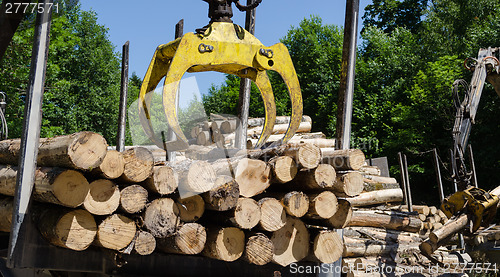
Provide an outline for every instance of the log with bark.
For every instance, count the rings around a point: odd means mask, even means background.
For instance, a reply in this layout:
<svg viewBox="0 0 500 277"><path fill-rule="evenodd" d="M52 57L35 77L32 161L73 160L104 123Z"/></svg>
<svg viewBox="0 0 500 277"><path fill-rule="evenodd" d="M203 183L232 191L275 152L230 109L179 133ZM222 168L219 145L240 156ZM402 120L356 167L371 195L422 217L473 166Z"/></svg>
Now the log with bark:
<svg viewBox="0 0 500 277"><path fill-rule="evenodd" d="M422 221L416 217L411 215L389 211L382 211L369 210L365 211L354 211L351 219L348 226L376 227L394 230L399 230L411 232L417 232L421 230L423 226Z"/></svg>
<svg viewBox="0 0 500 277"><path fill-rule="evenodd" d="M454 217L453 217L444 225L440 228L431 232L429 236L430 242L437 245L441 241L447 238L460 231L469 223L470 217L466 214L461 214L461 215Z"/></svg>
<svg viewBox="0 0 500 277"><path fill-rule="evenodd" d="M238 200L235 208L228 211L220 212L214 212L208 211L204 214L203 219L210 223L214 223L223 226L231 225L240 229L251 229L257 225L260 221L261 217L261 209L259 205L255 200L250 198L240 197Z"/></svg>
<svg viewBox="0 0 500 277"><path fill-rule="evenodd" d="M372 239L388 242L389 240L395 243L417 243L422 242L421 236L415 233L411 232L398 231L379 228L369 227L347 227L351 230L353 230L363 235Z"/></svg>
<svg viewBox="0 0 500 277"><path fill-rule="evenodd" d="M212 189L214 185L216 178L216 174L212 166L208 162L204 161L193 161L188 165L188 169L183 171L179 172L179 181L178 190L181 197L183 198L202 193L206 192Z"/></svg>
<svg viewBox="0 0 500 277"><path fill-rule="evenodd" d="M318 194L312 194L308 195L309 199L309 207L308 211L305 216L306 218L315 219L328 219L334 216L337 211L338 205L337 197L333 193L329 191L325 191Z"/></svg>
<svg viewBox="0 0 500 277"><path fill-rule="evenodd" d="M266 162L259 160L244 158L239 161L235 173L235 179L239 186L240 195L246 197L252 197L261 193L269 187L271 179L271 167L266 164Z"/></svg>
<svg viewBox="0 0 500 277"><path fill-rule="evenodd" d="M226 211L234 208L237 204L240 195L239 186L237 182L233 178L229 176L222 175L218 176L215 182L214 188L205 193L201 194L202 197L205 202L205 208L210 210L221 211Z"/></svg>
<svg viewBox="0 0 500 277"><path fill-rule="evenodd" d="M334 148L322 148L321 150L323 158L323 163L327 163L333 166L337 170L359 170L365 163L365 156L363 152L358 149L338 150Z"/></svg>
<svg viewBox="0 0 500 277"><path fill-rule="evenodd" d="M107 179L114 179L118 178L123 174L124 170L125 162L122 153L115 150L108 150L105 156L100 165L92 170L92 174Z"/></svg>
<svg viewBox="0 0 500 277"><path fill-rule="evenodd" d="M256 159L268 160L276 156L289 156L295 159L296 162L299 167L308 169L312 169L317 167L321 160L321 149L315 145L304 143L306 144L288 144L282 145L278 147L273 148L269 148L262 150L249 150L248 153L249 158Z"/></svg>
<svg viewBox="0 0 500 277"><path fill-rule="evenodd" d="M356 207L361 206L367 206L386 203L395 202L399 203L403 201L403 194L402 189L398 188L396 189L390 189L382 190L367 192L362 193L355 197L349 198L345 198L350 202L352 206Z"/></svg>
<svg viewBox="0 0 500 277"><path fill-rule="evenodd" d="M290 124L275 124L273 128L272 134L285 134L288 129L289 125ZM296 131L296 133L305 133L310 132L312 128L312 124L309 122L301 122ZM260 127L256 127L248 129L247 134L248 136L253 137L258 137L262 133L263 127L258 126Z"/></svg>
<svg viewBox="0 0 500 277"><path fill-rule="evenodd" d="M364 175L379 176L381 175L381 171L379 167L377 166L371 166L365 165L361 167L361 168L357 170Z"/></svg>
<svg viewBox="0 0 500 277"><path fill-rule="evenodd" d="M311 236L314 237L313 241L311 246L310 253L307 259L312 261L324 263L332 263L336 261L342 257L343 249L343 244L342 239L336 231L330 230L318 230L311 232Z"/></svg>
<svg viewBox="0 0 500 277"><path fill-rule="evenodd" d="M343 196L352 197L359 195L363 191L364 187L363 177L360 173L355 171L350 172L342 173L336 175L336 181L331 189L339 196Z"/></svg>
<svg viewBox="0 0 500 277"><path fill-rule="evenodd" d="M324 221L327 225L333 228L337 229L341 229L347 227L350 222L352 217L353 211L350 202L344 199L338 199L338 207L336 213L330 218Z"/></svg>
<svg viewBox="0 0 500 277"><path fill-rule="evenodd" d="M87 249L92 243L96 237L97 231L96 223L94 218L89 212L80 209L72 210L61 208L51 207L44 205L34 206L33 213L34 221L43 237L50 243L57 246L73 250L80 251Z"/></svg>
<svg viewBox="0 0 500 277"><path fill-rule="evenodd" d="M335 169L331 166L327 164L320 164L315 168L310 170L308 169L303 169L299 171L296 178L293 182L293 186L298 189L309 190L316 190L333 189L336 182L336 174Z"/></svg>
<svg viewBox="0 0 500 277"><path fill-rule="evenodd" d="M148 199L148 191L140 185L132 185L126 187L121 190L120 195L120 206L121 210L125 212L130 214L134 214L142 211L146 206Z"/></svg>
<svg viewBox="0 0 500 277"><path fill-rule="evenodd" d="M274 253L274 247L273 243L265 234L261 233L255 233L251 232L245 236L248 238L246 239L245 250L242 258L249 263L257 265L265 265L272 261Z"/></svg>
<svg viewBox="0 0 500 277"><path fill-rule="evenodd" d="M167 198L160 198L151 202L146 208L144 214L144 219L143 219L145 228L156 238L164 238L173 234L176 232L179 221L179 210L176 204L173 199Z"/></svg>
<svg viewBox="0 0 500 277"><path fill-rule="evenodd" d="M286 156L279 156L273 158L269 160L268 164L272 167L272 183L279 183L283 184L292 181L295 177L297 173L297 166L295 161L292 157Z"/></svg>
<svg viewBox="0 0 500 277"><path fill-rule="evenodd" d="M219 227L211 226L206 228L207 236L206 243L205 247L201 253L205 256L211 258L215 259L229 262L234 261L241 257L243 253L245 245L245 236L243 231L237 228L233 227Z"/></svg>
<svg viewBox="0 0 500 277"><path fill-rule="evenodd" d="M283 266L287 266L292 263L297 262L308 256L310 244L309 239L310 239L309 232L304 223L299 219L291 217L287 217L285 225L281 228L273 233L271 239L274 245L275 249L273 258L273 262Z"/></svg>
<svg viewBox="0 0 500 277"><path fill-rule="evenodd" d="M62 167L83 170L91 170L99 166L102 162L107 152L107 144L105 139L99 134L91 132L80 132L74 134L49 138L40 138L37 160L37 166L54 167ZM6 164L17 165L19 160L21 139L10 139L8 140L0 141L0 164Z"/></svg>
<svg viewBox="0 0 500 277"><path fill-rule="evenodd" d="M176 198L176 202L179 212L179 217L181 221L186 222L194 222L201 218L205 210L205 203L203 199L200 195L195 195L185 198Z"/></svg>
<svg viewBox="0 0 500 277"><path fill-rule="evenodd" d="M207 236L205 228L201 225L197 223L187 223L182 225L179 229L174 235L158 240L158 249L166 253L182 254L189 255L199 254L204 248L206 242Z"/></svg>
<svg viewBox="0 0 500 277"><path fill-rule="evenodd" d="M265 121L265 118L249 118L247 123L249 128L261 126L263 126ZM277 116L275 121L275 125L280 124L289 124L291 119L289 116ZM303 114L301 122L307 122L312 123L312 118L308 116Z"/></svg>
<svg viewBox="0 0 500 277"><path fill-rule="evenodd" d="M152 234L146 231L140 230L138 230L136 236L134 239L134 253L144 256L152 254L155 251L156 247L156 240Z"/></svg>
<svg viewBox="0 0 500 277"><path fill-rule="evenodd" d="M396 183L382 183L378 182L368 179L364 178L364 187L363 191L365 192L369 192L373 191L391 189L395 189L400 188L400 185Z"/></svg>
<svg viewBox="0 0 500 277"><path fill-rule="evenodd" d="M59 168L51 168L45 167L36 169L34 182L33 195L35 200L43 202L56 204L72 208L80 206L84 201L89 191L90 186L86 178L79 172L74 170ZM14 196L15 192L16 183L18 168L4 165L0 165L0 194Z"/></svg>
<svg viewBox="0 0 500 277"><path fill-rule="evenodd" d="M105 179L99 179L90 183L90 188L88 193L83 203L83 207L92 214L97 215L109 215L116 211L120 204L120 191L117 185L113 182L109 180Z"/></svg>
<svg viewBox="0 0 500 277"><path fill-rule="evenodd" d="M259 226L262 230L273 232L278 230L282 228L286 224L287 220L286 212L283 206L278 200L274 198L267 197L259 200L258 202L260 207L261 213L261 217L259 222Z"/></svg>
<svg viewBox="0 0 500 277"><path fill-rule="evenodd" d="M124 171L121 177L120 176L120 181L128 183L138 183L143 181L150 177L153 171L154 162L154 158L152 153L146 148L142 147L137 147L126 150L123 154L124 162L125 162Z"/></svg>
<svg viewBox="0 0 500 277"><path fill-rule="evenodd" d="M136 233L136 226L135 222L126 216L117 214L112 215L107 217L98 225L97 234L95 241L95 244L101 247L114 250L119 250L125 248L132 242L135 237Z"/></svg>
<svg viewBox="0 0 500 277"><path fill-rule="evenodd" d="M347 237L344 237L344 246L343 257L353 257L388 256L392 253L398 253L402 251L418 251L418 243L408 244L391 243L381 242L375 241L367 239L355 239Z"/></svg>
<svg viewBox="0 0 500 277"><path fill-rule="evenodd" d="M171 167L167 166L154 166L153 171L151 176L145 180L142 184L145 188L152 192L162 195L166 195L174 193L178 186L179 179L178 175Z"/></svg>
<svg viewBox="0 0 500 277"><path fill-rule="evenodd" d="M307 212L309 208L309 199L307 195L300 191L292 191L287 193L277 193L279 192L265 194L266 197L270 197L278 199L282 205L285 209L286 213L292 216L296 217L300 217L304 216Z"/></svg>

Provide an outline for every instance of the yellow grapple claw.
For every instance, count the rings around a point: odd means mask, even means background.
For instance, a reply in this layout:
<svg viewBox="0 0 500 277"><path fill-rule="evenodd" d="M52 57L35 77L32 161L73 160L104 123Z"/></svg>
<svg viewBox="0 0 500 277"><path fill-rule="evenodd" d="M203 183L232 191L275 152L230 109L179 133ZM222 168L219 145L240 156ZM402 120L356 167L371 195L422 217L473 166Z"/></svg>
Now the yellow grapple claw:
<svg viewBox="0 0 500 277"><path fill-rule="evenodd" d="M146 99L146 94L154 90L162 78L165 77L165 82L163 88L163 103L168 124L177 136L177 141L165 144L170 152L187 148L187 140L180 127L177 117L176 97L180 81L185 72L198 72L213 71L235 75L253 80L259 89L265 105L265 123L256 147L261 147L272 133L276 117L276 108L271 84L266 72L268 70L273 70L279 73L287 85L292 105L292 112L290 125L282 140L283 143L289 140L294 134L300 124L302 116L302 97L297 76L287 49L283 44L279 43L270 47L266 47L251 34L239 26L231 23L223 22L214 22L209 25L204 34L187 33L182 37L167 44L161 45L157 48L147 72L142 85L139 98L139 109L141 117L141 123L146 133L156 145L163 148L164 143L155 136L150 120L149 109Z"/></svg>

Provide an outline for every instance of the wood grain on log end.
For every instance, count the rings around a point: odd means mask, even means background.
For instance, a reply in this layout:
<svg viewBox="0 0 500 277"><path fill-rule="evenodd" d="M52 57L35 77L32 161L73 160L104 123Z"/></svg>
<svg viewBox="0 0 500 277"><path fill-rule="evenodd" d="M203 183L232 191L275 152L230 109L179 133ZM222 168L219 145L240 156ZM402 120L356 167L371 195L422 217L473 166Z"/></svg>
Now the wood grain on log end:
<svg viewBox="0 0 500 277"><path fill-rule="evenodd" d="M309 208L309 198L303 192L297 191L293 191L288 193L287 193L281 198L281 202L284 207L286 212L290 215L297 217L301 217L305 215L307 212Z"/></svg>
<svg viewBox="0 0 500 277"><path fill-rule="evenodd" d="M176 202L179 212L179 216L182 222L194 222L201 218L205 210L205 204L203 198L199 195L195 195L185 198L180 198L176 200Z"/></svg>
<svg viewBox="0 0 500 277"><path fill-rule="evenodd" d="M248 262L252 264L259 265L265 265L272 261L274 253L274 246L271 240L265 235L261 233L257 233L249 236L246 242L245 250L243 255L243 259Z"/></svg>
<svg viewBox="0 0 500 277"><path fill-rule="evenodd" d="M123 157L125 162L124 171L120 179L125 182L133 183L137 183L141 182L145 180L151 176L153 170L154 158L153 154L147 149L143 147L136 147L127 150L123 153Z"/></svg>
<svg viewBox="0 0 500 277"><path fill-rule="evenodd" d="M114 179L118 178L122 175L124 171L125 163L122 153L115 150L108 150L101 164L92 171L93 174L99 175L104 178L109 179Z"/></svg>
<svg viewBox="0 0 500 277"><path fill-rule="evenodd" d="M119 207L120 201L120 191L117 185L111 181L106 179L100 179L93 181L90 185L90 189L84 202L83 205L86 210L95 215L108 215L113 213Z"/></svg>
<svg viewBox="0 0 500 277"><path fill-rule="evenodd" d="M286 225L272 234L271 241L273 242L275 249L275 253L273 257L273 262L283 266L287 266L292 263L297 262L305 258L309 252L309 233L304 223L300 220L292 217L288 217Z"/></svg>
<svg viewBox="0 0 500 277"><path fill-rule="evenodd" d="M282 205L277 199L273 198L264 198L258 201L260 206L261 214L259 225L263 230L273 232L278 230L282 228L286 224L287 220L286 211Z"/></svg>
<svg viewBox="0 0 500 277"><path fill-rule="evenodd" d="M45 186L50 186L50 188L45 191L51 191L60 204L67 207L74 208L80 206L84 201L90 189L90 185L85 177L80 172L72 170L67 170L51 168L40 168L35 174L35 197L43 201L44 198ZM51 184L47 184L47 181L51 182ZM44 201L53 203L52 201Z"/></svg>
<svg viewBox="0 0 500 277"><path fill-rule="evenodd" d="M314 239L311 253L315 260L324 263L332 263L336 261L342 257L343 249L343 243L341 238L336 231L328 230L318 232Z"/></svg>
<svg viewBox="0 0 500 277"><path fill-rule="evenodd" d="M186 223L188 224L183 224L180 228L174 235L164 239L160 239L158 245L160 250L164 252L169 253L191 255L199 254L204 249L207 237L205 228L201 225L197 223Z"/></svg>
<svg viewBox="0 0 500 277"><path fill-rule="evenodd" d="M135 237L136 233L136 225L134 221L127 217L122 215L114 214L104 219L100 224L99 223L96 240L97 245L105 248L114 250L118 250L122 249L126 247L132 242Z"/></svg>
<svg viewBox="0 0 500 277"><path fill-rule="evenodd" d="M238 184L232 177L223 175L222 176L218 176L215 182L214 188L209 191L204 193L201 195L206 204L206 208L211 210L222 211L226 211L234 208L237 204L240 193Z"/></svg>
<svg viewBox="0 0 500 277"><path fill-rule="evenodd" d="M295 161L292 157L286 156L279 156L271 159L268 163L272 166L273 174L273 181L279 183L286 183L292 181L295 177L298 171L297 165Z"/></svg>
<svg viewBox="0 0 500 277"><path fill-rule="evenodd" d="M259 223L261 219L261 207L254 199L242 197L238 199L237 204L235 208L234 214L234 218L232 220L234 225L242 229L251 229Z"/></svg>
<svg viewBox="0 0 500 277"><path fill-rule="evenodd" d="M245 237L244 232L237 228L233 227L211 227L207 229L207 240L206 245L202 253L205 256L212 258L229 262L234 261L241 257L243 253L245 245Z"/></svg>
<svg viewBox="0 0 500 277"><path fill-rule="evenodd" d="M165 166L154 166L152 175L143 182L143 186L152 192L162 195L166 195L174 193L178 187L179 179L178 175L171 167Z"/></svg>
<svg viewBox="0 0 500 277"><path fill-rule="evenodd" d="M140 255L144 256L152 254L156 248L156 240L153 235L148 232L140 230L137 234L135 238L134 245L134 252Z"/></svg>
<svg viewBox="0 0 500 277"><path fill-rule="evenodd" d="M239 186L240 190L240 195L246 197L252 197L263 192L263 191L269 187L271 179L271 167L267 165L267 163L263 161L245 158L239 161L235 174L235 179Z"/></svg>
<svg viewBox="0 0 500 277"><path fill-rule="evenodd" d="M127 213L132 214L137 213L143 210L147 204L148 198L148 191L140 185L132 185L126 187L121 190L120 195L120 205L121 209Z"/></svg>
<svg viewBox="0 0 500 277"><path fill-rule="evenodd" d="M151 202L146 208L144 215L144 225L149 232L156 238L163 238L171 235L175 233L177 229L179 222L179 211L175 201L169 198L160 198Z"/></svg>
<svg viewBox="0 0 500 277"><path fill-rule="evenodd" d="M318 219L327 219L332 217L337 211L338 207L338 203L337 198L334 193L329 191L325 191L318 194L309 195L310 202L309 207L308 213L305 215L309 218Z"/></svg>

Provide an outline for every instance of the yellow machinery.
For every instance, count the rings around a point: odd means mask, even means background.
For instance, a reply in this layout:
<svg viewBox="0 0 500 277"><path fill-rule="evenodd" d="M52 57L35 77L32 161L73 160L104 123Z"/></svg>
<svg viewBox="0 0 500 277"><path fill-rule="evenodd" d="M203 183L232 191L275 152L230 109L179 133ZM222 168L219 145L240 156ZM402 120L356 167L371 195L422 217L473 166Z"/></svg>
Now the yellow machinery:
<svg viewBox="0 0 500 277"><path fill-rule="evenodd" d="M259 89L265 105L265 123L256 147L261 147L271 134L273 129L276 117L276 108L271 83L265 71L274 70L280 74L287 86L290 96L292 107L291 121L289 127L282 140L283 144L293 136L299 125L302 117L302 97L299 82L289 54L287 48L281 43L268 47L264 46L258 39L241 27L231 22L231 1L211 0L204 0L210 3L210 10L209 15L212 20L209 25L195 33L189 33L169 43L158 46L143 81L139 98L139 107L141 123L146 133L155 144L163 149L164 143L155 136L150 119L150 113L146 99L146 94L154 90L164 76L165 80L163 88L163 103L168 124L177 136L177 141L166 142L166 147L169 151L187 149L187 139L180 128L177 116L176 100L179 83L185 72L197 72L214 71L231 74L244 78L252 79ZM234 1L240 10L247 8L240 5L238 1Z"/></svg>

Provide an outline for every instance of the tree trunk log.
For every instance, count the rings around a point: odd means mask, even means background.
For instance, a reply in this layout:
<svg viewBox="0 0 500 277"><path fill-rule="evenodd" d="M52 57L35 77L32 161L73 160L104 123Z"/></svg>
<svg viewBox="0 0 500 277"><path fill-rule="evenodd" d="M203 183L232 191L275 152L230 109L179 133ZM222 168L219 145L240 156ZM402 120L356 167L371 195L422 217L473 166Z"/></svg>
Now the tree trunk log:
<svg viewBox="0 0 500 277"><path fill-rule="evenodd" d="M392 189L399 189L400 187L400 185L396 183L392 184L383 183L375 182L375 181L364 178L364 187L363 191L365 192L369 192L381 190Z"/></svg>
<svg viewBox="0 0 500 277"><path fill-rule="evenodd" d="M144 225L149 232L156 238L164 238L173 234L176 232L179 221L179 211L178 207L172 199L166 198L160 198L151 202L146 208L144 215Z"/></svg>
<svg viewBox="0 0 500 277"><path fill-rule="evenodd" d="M402 251L413 251L418 250L418 244L381 243L375 242L377 241L358 239L353 239L345 236L344 241L344 246L343 257L353 257L388 256L392 253L398 253Z"/></svg>
<svg viewBox="0 0 500 277"><path fill-rule="evenodd" d="M106 218L99 224L97 232L97 236L95 242L99 246L109 249L115 250L119 250L125 248L132 242L135 237L136 233L136 225L134 221L127 217L119 214L115 214Z"/></svg>
<svg viewBox="0 0 500 277"><path fill-rule="evenodd" d="M123 174L124 170L125 162L122 153L115 150L108 150L101 164L97 167L92 170L92 174L99 176L106 179L114 179L118 178Z"/></svg>
<svg viewBox="0 0 500 277"><path fill-rule="evenodd" d="M252 197L261 193L269 187L271 179L271 169L265 162L258 160L244 158L239 161L235 174L235 179L239 186L240 191L240 195L246 197Z"/></svg>
<svg viewBox="0 0 500 277"><path fill-rule="evenodd" d="M373 166L363 165L358 171L363 174L366 175L376 176L380 176L381 175L381 171L379 167L375 166Z"/></svg>
<svg viewBox="0 0 500 277"><path fill-rule="evenodd" d="M52 167L62 167L83 170L91 170L99 166L103 160L107 152L107 144L104 138L99 134L91 132L80 132L74 134L49 138L41 138L39 142L39 146L37 162L37 166ZM0 164L5 164L18 165L21 139L11 139L9 140L0 141Z"/></svg>
<svg viewBox="0 0 500 277"><path fill-rule="evenodd" d="M337 198L333 193L328 191L325 191L318 194L313 194L309 195L309 199L310 199L308 212L305 216L306 218L315 219L328 219L335 215L337 211L338 207L338 203Z"/></svg>
<svg viewBox="0 0 500 277"><path fill-rule="evenodd" d="M180 220L184 222L194 222L201 218L205 210L205 203L200 195L195 195L185 198L177 198L176 203L178 207Z"/></svg>
<svg viewBox="0 0 500 277"><path fill-rule="evenodd" d="M204 161L194 161L189 165L189 169L179 173L179 184L178 188L180 196L183 198L195 195L206 192L212 189L214 185L216 178L216 174L212 166L208 162Z"/></svg>
<svg viewBox="0 0 500 277"><path fill-rule="evenodd" d="M292 216L296 217L300 217L304 216L307 212L309 208L309 199L307 195L302 192L298 191L293 191L286 193L269 193L265 195L267 196L278 199L282 205L285 209L286 213Z"/></svg>
<svg viewBox="0 0 500 277"><path fill-rule="evenodd" d="M335 183L332 189L340 196L344 196L353 197L358 195L362 192L364 188L364 184L362 175L358 172L353 171L348 173L337 174Z"/></svg>
<svg viewBox="0 0 500 277"><path fill-rule="evenodd" d="M369 175L365 175L364 178L372 181L377 183L384 184L398 184L397 180L394 178L390 177L386 177Z"/></svg>
<svg viewBox="0 0 500 277"><path fill-rule="evenodd" d="M343 244L342 239L336 231L328 230L321 230L311 235L314 236L312 245L310 251L310 253L307 259L315 262L328 263L332 263L336 261L342 257L343 249Z"/></svg>
<svg viewBox="0 0 500 277"><path fill-rule="evenodd" d="M156 240L152 234L148 232L140 230L137 233L133 243L134 243L134 253L136 253L142 256L146 256L152 254L156 248Z"/></svg>
<svg viewBox="0 0 500 277"><path fill-rule="evenodd" d="M386 242L389 242L389 240L395 243L418 243L423 242L421 238L418 234L407 232L396 231L378 228L368 227L349 227L349 229L354 230L370 238Z"/></svg>
<svg viewBox="0 0 500 277"><path fill-rule="evenodd" d="M248 127L250 128L254 127L263 126L265 121L265 118L249 118L248 121ZM275 124L289 124L291 119L289 116L277 116L276 119ZM312 118L308 116L303 114L301 122L307 122L312 123Z"/></svg>
<svg viewBox="0 0 500 277"><path fill-rule="evenodd" d="M128 183L138 183L143 181L150 177L153 171L154 159L153 154L147 149L143 147L134 147L136 148L129 149L123 152L123 157L125 162L124 171L121 177L120 176L120 181Z"/></svg>
<svg viewBox="0 0 500 277"><path fill-rule="evenodd" d="M359 170L365 163L365 156L363 152L359 149L337 150L334 148L322 148L321 150L323 158L323 163L327 163L333 166L337 170Z"/></svg>
<svg viewBox="0 0 500 277"><path fill-rule="evenodd" d="M274 253L274 247L273 243L265 234L261 233L250 233L247 237L248 237L246 241L244 254L243 255L243 259L249 263L257 265L265 265L272 261Z"/></svg>
<svg viewBox="0 0 500 277"><path fill-rule="evenodd" d="M121 190L120 195L120 206L121 210L125 212L130 214L134 214L142 211L146 206L148 199L148 191L140 185L132 185L126 187Z"/></svg>
<svg viewBox="0 0 500 277"><path fill-rule="evenodd" d="M152 192L156 193L160 195L166 195L174 193L178 186L179 179L178 175L171 167L167 166L154 166L152 175L141 184L147 189Z"/></svg>
<svg viewBox="0 0 500 277"><path fill-rule="evenodd" d="M273 128L272 134L285 134L288 129L289 125L290 124L275 124ZM296 129L296 133L306 133L311 131L312 129L312 124L309 122L301 122L297 130ZM248 129L247 134L249 136L253 137L257 137L262 133L263 127L259 126L260 127L256 127Z"/></svg>
<svg viewBox="0 0 500 277"><path fill-rule="evenodd" d="M273 198L264 198L258 201L260 208L261 212L261 216L259 224L259 227L266 231L274 232L282 228L286 224L287 218L285 209L282 205L277 199Z"/></svg>
<svg viewBox="0 0 500 277"><path fill-rule="evenodd" d="M117 185L115 185L112 181L105 179L94 180L90 185L90 189L83 203L83 207L92 214L97 215L109 215L116 211L120 204L120 191Z"/></svg>
<svg viewBox="0 0 500 277"><path fill-rule="evenodd" d="M336 182L336 174L335 169L331 166L327 164L320 164L316 168L311 170L305 169L299 171L296 178L293 183L294 187L298 189L311 190L317 190L332 189Z"/></svg>
<svg viewBox="0 0 500 277"><path fill-rule="evenodd" d="M260 221L261 217L261 209L259 205L255 200L250 198L240 197L235 208L228 211L222 212L206 212L203 218L207 220L206 222L213 223L224 226L229 225L242 229L251 229L257 225Z"/></svg>
<svg viewBox="0 0 500 277"><path fill-rule="evenodd" d="M325 221L329 226L336 229L340 229L344 228L350 223L352 216L353 212L351 204L346 200L342 199L338 199L338 208L336 212L332 217Z"/></svg>
<svg viewBox="0 0 500 277"><path fill-rule="evenodd" d="M182 254L187 255L192 255L199 254L204 249L207 237L206 231L204 227L197 223L188 223L182 225L178 231L172 236L158 240L158 249L166 253Z"/></svg>
<svg viewBox="0 0 500 277"><path fill-rule="evenodd" d="M38 206L33 209L34 220L42 236L50 243L57 246L73 250L80 251L87 249L92 244L97 233L97 227L93 216L86 211L81 209L71 210L46 206Z"/></svg>
<svg viewBox="0 0 500 277"><path fill-rule="evenodd" d="M361 193L361 194L355 197L349 198L345 198L350 202L352 206L356 207L361 206L367 206L392 202L396 202L399 203L403 201L403 194L402 189L398 188L396 189L390 189L375 191Z"/></svg>
<svg viewBox="0 0 500 277"><path fill-rule="evenodd" d="M273 242L275 249L275 253L273 257L273 262L283 266L287 266L292 263L297 262L308 256L309 252L309 233L304 223L300 220L289 216L286 220L286 225L272 234L271 241Z"/></svg>
<svg viewBox="0 0 500 277"><path fill-rule="evenodd" d="M351 220L347 226L375 227L388 229L395 230L399 230L411 232L419 232L422 228L422 221L415 217L409 215L405 215L400 213L389 212L365 211L354 211Z"/></svg>
<svg viewBox="0 0 500 277"><path fill-rule="evenodd" d="M201 253L205 256L211 258L229 262L234 261L241 257L243 253L245 245L245 237L244 232L237 228L233 227L207 227L207 240L205 247Z"/></svg>
<svg viewBox="0 0 500 277"><path fill-rule="evenodd" d="M293 158L298 166L304 168L308 169L312 169L317 167L321 160L321 149L315 145L309 144L291 144L290 143L274 148L270 148L263 150L248 150L248 156L253 159L257 159L268 160L273 157L278 156L289 156Z"/></svg>
<svg viewBox="0 0 500 277"><path fill-rule="evenodd" d="M466 226L469 221L469 217L467 214L463 214L457 217L452 217L449 221L448 219L447 223L440 228L430 233L429 237L430 241L434 244L439 244L440 241L447 238L460 231Z"/></svg>
<svg viewBox="0 0 500 277"><path fill-rule="evenodd" d="M288 156L279 156L271 159L268 163L271 166L273 175L272 179L273 183L279 183L283 184L292 181L295 177L297 173L297 166L294 159Z"/></svg>
<svg viewBox="0 0 500 277"><path fill-rule="evenodd" d="M56 204L72 208L80 206L84 201L89 191L90 186L86 178L79 172L74 170L58 168L36 168L33 195L35 200L43 202ZM14 196L17 176L17 167L13 167L0 165L0 194Z"/></svg>
<svg viewBox="0 0 500 277"><path fill-rule="evenodd" d="M201 195L205 203L205 208L210 210L221 211L226 211L234 208L237 204L239 197L240 193L238 184L232 177L221 175L216 179L214 188L209 191L204 193Z"/></svg>

